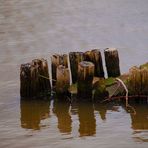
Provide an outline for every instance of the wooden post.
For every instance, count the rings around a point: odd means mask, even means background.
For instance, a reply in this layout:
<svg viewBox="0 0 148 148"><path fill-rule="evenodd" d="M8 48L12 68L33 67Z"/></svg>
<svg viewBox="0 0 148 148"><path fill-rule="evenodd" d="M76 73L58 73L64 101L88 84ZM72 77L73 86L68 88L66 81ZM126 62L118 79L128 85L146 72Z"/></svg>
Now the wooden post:
<svg viewBox="0 0 148 148"><path fill-rule="evenodd" d="M128 81L128 85L129 93L132 95L148 95L148 69L146 68L142 68L134 67L130 69L130 71Z"/></svg>
<svg viewBox="0 0 148 148"><path fill-rule="evenodd" d="M83 61L79 63L78 70L78 97L83 100L84 97L84 99L88 98L86 99L91 99L92 95L92 85L94 74L94 64L90 62L84 61Z"/></svg>
<svg viewBox="0 0 148 148"><path fill-rule="evenodd" d="M39 84L39 88L41 92L49 92L47 91L51 90L50 79L49 77L48 66L47 60L43 59L36 59L32 61L32 63L38 70L38 74Z"/></svg>
<svg viewBox="0 0 148 148"><path fill-rule="evenodd" d="M57 73L56 75L57 69L57 67L60 65L62 65L66 67L67 69L68 65L68 57L65 53L64 55L54 54L54 56L53 54L51 58L52 72L52 86L55 87L57 78L56 79Z"/></svg>
<svg viewBox="0 0 148 148"><path fill-rule="evenodd" d="M93 63L95 67L95 71L94 76L99 77L104 77L104 72L103 68L102 59L101 53L99 49L93 49L95 50L88 51L84 53L85 61L89 61Z"/></svg>
<svg viewBox="0 0 148 148"><path fill-rule="evenodd" d="M104 52L105 56L106 67L107 69L108 77L116 77L120 75L119 59L119 57L118 52L116 48L107 48L107 50L106 48Z"/></svg>
<svg viewBox="0 0 148 148"><path fill-rule="evenodd" d="M62 62L59 64L65 66L67 69L68 67L68 55L67 54L63 54L62 57Z"/></svg>
<svg viewBox="0 0 148 148"><path fill-rule="evenodd" d="M49 77L47 61L43 59L36 59L31 62L32 63L23 64L21 65L20 72L20 92L21 98L27 98L39 96L51 91L51 89Z"/></svg>
<svg viewBox="0 0 148 148"><path fill-rule="evenodd" d="M82 61L84 60L84 53L82 52L70 52L69 55L70 64L72 79L72 83L76 83L77 82L78 72L78 64Z"/></svg>
<svg viewBox="0 0 148 148"><path fill-rule="evenodd" d="M141 93L144 95L148 95L148 69L147 68L143 68L143 70L142 68L140 72L141 74Z"/></svg>
<svg viewBox="0 0 148 148"><path fill-rule="evenodd" d="M29 63L25 63L27 64L22 64L20 68L20 93L21 97L30 97L30 89L31 83L30 85L31 79L31 64Z"/></svg>
<svg viewBox="0 0 148 148"><path fill-rule="evenodd" d="M70 86L70 78L69 69L64 66L61 65L57 67L57 73L55 74L57 74L56 78L57 76L56 88L56 92L57 94L61 94L66 95L68 92L68 90Z"/></svg>

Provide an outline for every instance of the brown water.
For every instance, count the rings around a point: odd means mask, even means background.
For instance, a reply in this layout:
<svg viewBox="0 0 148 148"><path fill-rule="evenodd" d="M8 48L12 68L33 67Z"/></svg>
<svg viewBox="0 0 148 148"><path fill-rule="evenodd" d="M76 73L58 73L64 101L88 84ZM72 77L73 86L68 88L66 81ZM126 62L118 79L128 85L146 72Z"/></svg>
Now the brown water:
<svg viewBox="0 0 148 148"><path fill-rule="evenodd" d="M147 40L148 30L148 1L146 0L138 1L140 0L61 0L0 0L0 88L0 147L4 148L43 147L68 148L79 147L94 148L98 146L102 148L111 147L117 147L130 148L137 147L146 148L148 144L148 106L135 106L137 114L133 115L126 112L123 106L112 104L105 106L100 106L96 104L73 104L71 105L64 103L49 101L31 101L33 102L20 101L19 90L19 67L21 63L27 62L34 58L40 57L49 58L52 53L67 53L70 51L85 51L94 48L100 48L103 54L103 49L107 47L116 47L119 49L121 69L122 73L128 71L129 67L147 62L148 58L148 44Z"/></svg>

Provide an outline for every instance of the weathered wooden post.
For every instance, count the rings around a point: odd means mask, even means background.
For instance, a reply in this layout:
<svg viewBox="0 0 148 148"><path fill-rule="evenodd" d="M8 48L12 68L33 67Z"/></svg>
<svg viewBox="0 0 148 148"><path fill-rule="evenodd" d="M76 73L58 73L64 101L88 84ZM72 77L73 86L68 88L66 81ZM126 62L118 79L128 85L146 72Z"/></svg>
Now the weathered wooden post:
<svg viewBox="0 0 148 148"><path fill-rule="evenodd" d="M52 87L55 86L56 82L56 74L57 68L60 64L60 55L56 54L54 54L53 56L52 54L51 61L52 75Z"/></svg>
<svg viewBox="0 0 148 148"><path fill-rule="evenodd" d="M143 67L141 66L140 68L135 66L131 68L129 74L129 76L127 82L129 93L129 95L135 96L135 98L134 99L130 99L133 100L130 102L134 102L132 101L139 103L147 103L148 101L147 97L148 93L148 67Z"/></svg>
<svg viewBox="0 0 148 148"><path fill-rule="evenodd" d="M104 50L105 58L106 65L108 76L109 77L116 77L120 75L120 70L119 61L119 57L118 52L116 48L108 48Z"/></svg>
<svg viewBox="0 0 148 148"><path fill-rule="evenodd" d="M20 68L20 93L21 97L30 97L30 90L31 82L30 84L31 80L31 64L29 63L25 63L27 64L22 64Z"/></svg>
<svg viewBox="0 0 148 148"><path fill-rule="evenodd" d="M47 60L43 59L36 59L32 61L32 64L36 67L38 71L38 75L39 87L41 92L49 92L47 91L51 90L50 80L49 76L48 65Z"/></svg>
<svg viewBox="0 0 148 148"><path fill-rule="evenodd" d="M84 61L83 61L79 63L78 70L78 96L81 100L85 99L89 99L87 100L91 99L92 95L92 85L94 74L94 64L90 62Z"/></svg>
<svg viewBox="0 0 148 148"><path fill-rule="evenodd" d="M66 67L67 69L68 67L68 55L67 54L63 54L62 57L60 65L62 65Z"/></svg>
<svg viewBox="0 0 148 148"><path fill-rule="evenodd" d="M142 68L134 67L130 69L130 71L128 81L128 85L129 93L132 95L147 95L148 93L148 69L146 68Z"/></svg>
<svg viewBox="0 0 148 148"><path fill-rule="evenodd" d="M78 72L78 64L82 61L84 60L84 53L82 52L70 52L69 55L70 64L72 79L72 83L76 83L77 82Z"/></svg>
<svg viewBox="0 0 148 148"><path fill-rule="evenodd" d="M93 63L95 67L95 69L94 76L99 77L104 77L104 72L103 68L102 59L101 53L99 49L93 49L95 50L88 51L84 53L84 57L85 61L89 61Z"/></svg>
<svg viewBox="0 0 148 148"><path fill-rule="evenodd" d="M20 72L20 92L21 98L27 98L39 96L44 94L48 92L50 92L51 88L49 77L47 61L43 59L36 59L31 62L32 63L23 64L21 65Z"/></svg>
<svg viewBox="0 0 148 148"><path fill-rule="evenodd" d="M66 67L67 69L68 65L68 57L65 53L64 55L54 54L54 56L53 54L51 58L52 72L52 86L55 87L57 78L56 79L57 73L56 75L57 69L57 67L60 65L62 65Z"/></svg>
<svg viewBox="0 0 148 148"><path fill-rule="evenodd" d="M141 74L141 88L142 86L141 91L142 89L141 93L144 95L148 95L148 68L142 68L140 72Z"/></svg>
<svg viewBox="0 0 148 148"><path fill-rule="evenodd" d="M57 78L56 87L56 92L59 96L59 94L66 95L68 94L68 90L70 86L70 78L69 69L64 66L61 65L57 67L56 78Z"/></svg>

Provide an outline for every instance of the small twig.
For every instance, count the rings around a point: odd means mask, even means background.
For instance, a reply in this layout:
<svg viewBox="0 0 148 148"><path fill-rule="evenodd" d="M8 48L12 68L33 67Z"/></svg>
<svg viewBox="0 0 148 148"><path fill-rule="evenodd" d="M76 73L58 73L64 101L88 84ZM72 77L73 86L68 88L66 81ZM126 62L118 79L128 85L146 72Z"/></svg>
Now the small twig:
<svg viewBox="0 0 148 148"><path fill-rule="evenodd" d="M45 79L51 80L50 78L48 77L42 76L44 75L39 75L39 77L41 77ZM54 79L53 78L52 81L57 81Z"/></svg>

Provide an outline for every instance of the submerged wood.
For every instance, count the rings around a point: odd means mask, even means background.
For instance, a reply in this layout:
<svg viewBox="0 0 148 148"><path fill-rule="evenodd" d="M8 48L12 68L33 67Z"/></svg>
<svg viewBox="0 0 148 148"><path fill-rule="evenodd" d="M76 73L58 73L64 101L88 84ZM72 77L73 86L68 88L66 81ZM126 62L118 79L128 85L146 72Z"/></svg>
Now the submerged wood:
<svg viewBox="0 0 148 148"><path fill-rule="evenodd" d="M92 97L92 89L93 89L92 85L94 74L94 64L90 62L84 61L83 61L79 63L78 70L78 85L77 83L78 91L78 96L80 99L81 100L91 99Z"/></svg>
<svg viewBox="0 0 148 148"><path fill-rule="evenodd" d="M32 63L23 64L21 65L20 72L20 92L21 98L33 97L38 96L51 91L51 87L49 78L48 67L47 61L43 59L36 59L31 62ZM46 79L44 78L45 76L46 78Z"/></svg>
<svg viewBox="0 0 148 148"><path fill-rule="evenodd" d="M76 83L77 82L78 74L78 64L82 61L84 60L84 53L82 52L70 52L69 55L70 64L72 79L72 83Z"/></svg>
<svg viewBox="0 0 148 148"><path fill-rule="evenodd" d="M101 53L99 49L93 49L95 50L88 51L84 53L85 61L89 61L93 63L95 67L95 70L94 75L97 77L104 77L104 73L102 59Z"/></svg>
<svg viewBox="0 0 148 148"><path fill-rule="evenodd" d="M56 75L57 77L57 67L60 65L62 65L66 67L67 69L68 65L68 57L65 53L64 55L54 54L53 56L52 54L51 60L52 74L52 86L55 87L57 78Z"/></svg>
<svg viewBox="0 0 148 148"><path fill-rule="evenodd" d="M120 70L119 61L119 57L118 52L116 48L108 48L104 50L105 58L106 65L108 77L115 77L120 76Z"/></svg>
<svg viewBox="0 0 148 148"><path fill-rule="evenodd" d="M57 73L55 74L57 74L56 78L57 76L56 89L56 93L59 94L65 94L65 96L68 92L68 90L70 86L70 78L69 69L64 66L61 65L57 67Z"/></svg>

